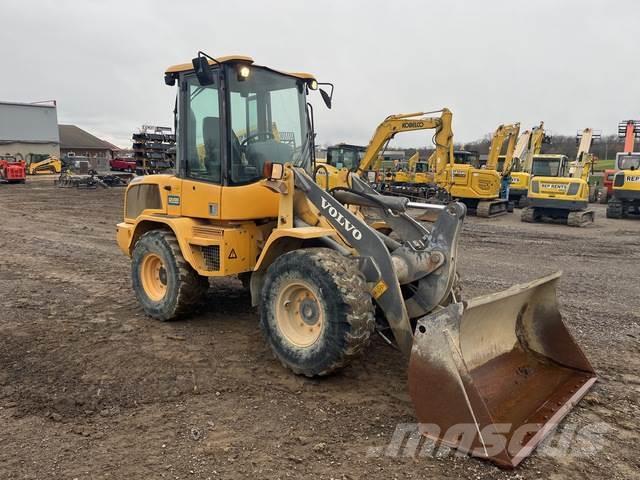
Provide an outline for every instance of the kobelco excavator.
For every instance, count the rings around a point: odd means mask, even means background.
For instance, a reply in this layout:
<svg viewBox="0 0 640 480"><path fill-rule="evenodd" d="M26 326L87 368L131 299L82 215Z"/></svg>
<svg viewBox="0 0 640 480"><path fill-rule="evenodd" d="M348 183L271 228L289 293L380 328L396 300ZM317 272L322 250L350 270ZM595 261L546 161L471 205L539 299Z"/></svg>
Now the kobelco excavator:
<svg viewBox="0 0 640 480"><path fill-rule="evenodd" d="M335 147L330 147L327 153L327 163L317 165L314 175L316 182L327 190L331 190L336 187L348 187L352 172L372 183L376 180L372 178L373 173L380 174L381 154L389 143L398 133L430 129L438 129L442 130L440 141L446 142L442 145L447 151L452 147L451 112L446 109L440 111L390 115L378 125L366 148L353 146L346 144L339 144ZM407 164L407 171L396 171L389 178L389 182L394 186L399 180L403 185L411 181L412 175L409 169L412 162L418 163L417 151ZM437 167L443 170L446 166L443 162L448 161L449 154L441 155L440 162ZM442 113L441 118L424 116L435 113ZM345 160L348 156L349 162Z"/></svg>
<svg viewBox="0 0 640 480"><path fill-rule="evenodd" d="M537 446L596 381L594 371L563 323L556 301L557 274L500 292L463 302L457 292L457 249L466 210L462 203L426 206L440 213L429 229L405 214L408 199L378 195L356 172L349 173L348 186L327 191L313 180L314 144L313 112L308 106L307 96L322 85L311 74L286 72L258 65L249 56L211 57L201 52L192 62L167 68L165 83L178 86L177 116L177 174L135 177L126 189L124 219L117 227L117 244L131 258L132 287L146 315L164 321L186 316L208 290L208 277L240 276L249 285L252 303L259 307L261 329L276 358L295 373L311 377L331 374L363 351L375 329L389 336L409 362L409 389L421 426L437 425L440 431L422 430L449 445L507 467L514 467ZM440 156L446 155L450 112L443 110L439 119L390 118L389 124L405 128L433 121ZM358 211L363 207L374 209L394 228L392 237L370 227ZM327 106L331 106L332 94L319 90ZM280 132L289 132L276 138L271 132L274 122ZM241 142L236 132L245 131Z"/></svg>

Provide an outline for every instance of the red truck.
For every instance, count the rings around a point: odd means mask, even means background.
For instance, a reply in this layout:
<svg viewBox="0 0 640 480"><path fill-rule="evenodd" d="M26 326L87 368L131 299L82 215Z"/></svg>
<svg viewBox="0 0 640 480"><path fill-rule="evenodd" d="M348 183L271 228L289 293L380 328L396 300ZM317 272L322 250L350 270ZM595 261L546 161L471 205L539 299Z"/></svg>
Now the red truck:
<svg viewBox="0 0 640 480"><path fill-rule="evenodd" d="M117 158L111 159L109 163L111 171L116 171L129 172L133 173L136 169L136 162L134 158L128 157Z"/></svg>
<svg viewBox="0 0 640 480"><path fill-rule="evenodd" d="M18 160L13 156L6 155L4 156L0 156L0 181L8 183L25 183L26 179L26 163L22 160Z"/></svg>

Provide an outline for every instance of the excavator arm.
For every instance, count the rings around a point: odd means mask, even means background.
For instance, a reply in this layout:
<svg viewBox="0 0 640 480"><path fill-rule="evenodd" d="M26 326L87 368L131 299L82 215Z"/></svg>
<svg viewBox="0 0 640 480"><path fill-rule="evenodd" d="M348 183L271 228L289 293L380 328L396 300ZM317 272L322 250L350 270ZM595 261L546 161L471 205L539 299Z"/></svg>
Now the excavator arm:
<svg viewBox="0 0 640 480"><path fill-rule="evenodd" d="M516 143L521 125L518 123L512 124L500 125L496 130L493 135L486 166L487 170L496 170L498 163L498 159L502 150L505 141L508 141L508 144L503 169L501 173L505 173L510 171L512 165Z"/></svg>
<svg viewBox="0 0 640 480"><path fill-rule="evenodd" d="M546 136L544 128L544 122L540 122L540 125L532 129L526 154L524 157L519 157L522 164L522 170L525 172L530 172L531 170L533 158L536 155L540 154L543 143L549 142L549 137Z"/></svg>
<svg viewBox="0 0 640 480"><path fill-rule="evenodd" d="M579 178L587 182L592 168L593 160L593 154L590 153L591 146L594 140L600 137L600 133L596 133L590 128L586 128L576 136L579 143L575 162L571 162L572 173L574 177Z"/></svg>
<svg viewBox="0 0 640 480"><path fill-rule="evenodd" d="M416 165L419 160L419 152L417 151L409 158L408 163L408 168L409 172L414 172L416 167Z"/></svg>

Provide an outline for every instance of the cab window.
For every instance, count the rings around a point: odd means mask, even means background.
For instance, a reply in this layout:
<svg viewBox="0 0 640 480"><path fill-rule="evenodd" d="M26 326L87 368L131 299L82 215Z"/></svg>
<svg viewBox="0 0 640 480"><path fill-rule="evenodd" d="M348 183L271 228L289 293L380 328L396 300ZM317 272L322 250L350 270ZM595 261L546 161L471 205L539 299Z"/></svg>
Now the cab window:
<svg viewBox="0 0 640 480"><path fill-rule="evenodd" d="M221 114L217 81L214 85L201 86L195 77L186 79L187 85L188 104L185 109L186 121L185 139L186 143L185 153L186 157L185 161L187 177L221 184L222 172Z"/></svg>

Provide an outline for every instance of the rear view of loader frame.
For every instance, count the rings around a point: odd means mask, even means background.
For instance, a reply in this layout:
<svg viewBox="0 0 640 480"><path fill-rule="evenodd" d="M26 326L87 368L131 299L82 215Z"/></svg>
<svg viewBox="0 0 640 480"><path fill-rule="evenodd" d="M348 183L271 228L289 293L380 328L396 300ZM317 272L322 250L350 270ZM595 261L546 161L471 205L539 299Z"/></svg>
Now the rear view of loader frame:
<svg viewBox="0 0 640 480"><path fill-rule="evenodd" d="M250 288L253 303L259 307L261 329L276 358L295 373L312 377L331 374L364 350L374 329L387 330L409 363L409 387L420 424L438 426L438 432L428 428L424 433L469 453L511 468L519 463L587 391L596 379L592 368L564 326L556 303L557 274L495 294L463 302L456 295L458 242L466 212L464 204L453 202L446 206L423 204L423 208L440 213L429 228L407 215L408 199L382 196L352 171L348 185L328 192L313 181L309 152L314 152L311 111L306 108L306 94L319 86L311 74L287 74L255 65L250 57L205 58L203 53L191 63L169 68L167 83L190 81L194 94L183 88L179 94L178 139L178 174L138 177L129 184L125 198L125 220L118 225L117 241L121 249L132 258L132 282L138 300L149 317L169 321L188 314L208 289L208 277L239 275ZM222 85L221 95L229 95L228 86L249 93L242 98L260 101L258 124L271 129L270 92L288 88L291 107L301 114L295 131L308 133L297 150L270 131L259 132L240 142L237 137L221 138L233 131L228 111L210 108L202 126L205 139L215 127L216 142L200 148L190 127L190 99L206 97L200 91ZM208 182L188 176L189 167L207 173L222 161L222 178ZM226 186L238 170L256 177L244 185ZM385 228L378 230L365 221L364 210L383 220ZM184 165L184 142L192 142L192 165ZM464 440L450 431L470 424L472 433ZM215 150L216 145L229 145L229 154ZM521 430L533 425L533 432L520 438ZM327 105L331 104L330 96L323 92Z"/></svg>

